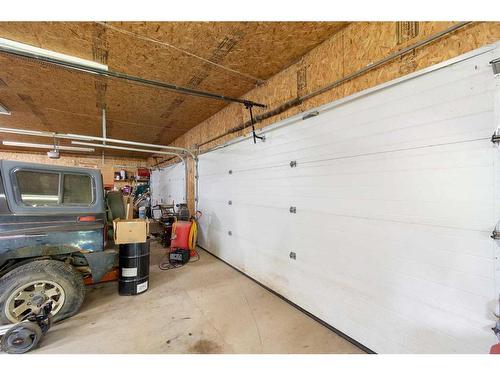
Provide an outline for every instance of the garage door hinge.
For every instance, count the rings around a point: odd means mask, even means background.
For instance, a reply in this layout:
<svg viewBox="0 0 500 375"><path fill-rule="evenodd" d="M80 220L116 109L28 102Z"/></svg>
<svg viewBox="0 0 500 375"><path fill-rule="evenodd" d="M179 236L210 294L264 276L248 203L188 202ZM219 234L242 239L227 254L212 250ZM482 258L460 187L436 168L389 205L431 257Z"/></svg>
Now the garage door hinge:
<svg viewBox="0 0 500 375"><path fill-rule="evenodd" d="M319 111L314 111L309 113L308 113L304 115L303 115L302 119L305 120L316 116L319 115Z"/></svg>
<svg viewBox="0 0 500 375"><path fill-rule="evenodd" d="M500 233L495 230L497 229L493 230L491 237L491 238L496 240L500 240Z"/></svg>
<svg viewBox="0 0 500 375"><path fill-rule="evenodd" d="M492 136L491 138L491 142L496 144L500 142L500 135L495 132Z"/></svg>
<svg viewBox="0 0 500 375"><path fill-rule="evenodd" d="M491 61L490 60L491 67L492 65L493 74L495 75L500 74L500 58L498 58Z"/></svg>

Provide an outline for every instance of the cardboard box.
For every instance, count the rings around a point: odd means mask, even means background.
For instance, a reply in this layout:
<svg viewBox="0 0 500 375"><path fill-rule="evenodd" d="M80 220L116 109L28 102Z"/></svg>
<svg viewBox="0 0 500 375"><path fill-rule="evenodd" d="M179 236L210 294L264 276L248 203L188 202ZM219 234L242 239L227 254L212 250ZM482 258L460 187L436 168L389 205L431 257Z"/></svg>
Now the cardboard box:
<svg viewBox="0 0 500 375"><path fill-rule="evenodd" d="M130 219L132 220L115 219L113 222L114 236L114 240L115 244L140 243L146 242L149 231L149 221L142 219Z"/></svg>
<svg viewBox="0 0 500 375"><path fill-rule="evenodd" d="M122 197L125 211L125 219L129 220L132 219L133 219L134 213L134 209L132 200L130 195L128 195Z"/></svg>

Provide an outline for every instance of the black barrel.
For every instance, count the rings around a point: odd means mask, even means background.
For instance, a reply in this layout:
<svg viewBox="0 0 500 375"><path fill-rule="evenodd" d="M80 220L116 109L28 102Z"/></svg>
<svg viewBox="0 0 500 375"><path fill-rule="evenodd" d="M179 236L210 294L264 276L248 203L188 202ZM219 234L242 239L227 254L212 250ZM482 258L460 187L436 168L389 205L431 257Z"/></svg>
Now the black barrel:
<svg viewBox="0 0 500 375"><path fill-rule="evenodd" d="M123 244L119 245L119 295L135 295L145 292L149 286L149 270L150 248L149 241L142 243Z"/></svg>

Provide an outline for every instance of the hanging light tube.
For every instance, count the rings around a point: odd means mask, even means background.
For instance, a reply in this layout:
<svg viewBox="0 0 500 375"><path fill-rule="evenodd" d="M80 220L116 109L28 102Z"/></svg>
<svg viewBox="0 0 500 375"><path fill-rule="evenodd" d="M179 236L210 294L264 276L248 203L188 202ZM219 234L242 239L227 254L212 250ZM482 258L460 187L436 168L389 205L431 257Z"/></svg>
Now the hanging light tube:
<svg viewBox="0 0 500 375"><path fill-rule="evenodd" d="M53 60L56 62L72 64L76 66L95 69L99 71L106 72L108 71L108 66L97 62L73 56L37 47L27 44L3 38L0 38L0 49L8 52L28 55L33 58L44 58Z"/></svg>
<svg viewBox="0 0 500 375"><path fill-rule="evenodd" d="M11 115L11 111L4 105L1 102L0 105L0 114L5 115Z"/></svg>
<svg viewBox="0 0 500 375"><path fill-rule="evenodd" d="M56 145L56 146L48 144L41 144L24 142L8 141L2 141L2 145L6 146L19 147L33 148L50 149L70 151L92 152L96 150L92 148L80 147L64 146Z"/></svg>

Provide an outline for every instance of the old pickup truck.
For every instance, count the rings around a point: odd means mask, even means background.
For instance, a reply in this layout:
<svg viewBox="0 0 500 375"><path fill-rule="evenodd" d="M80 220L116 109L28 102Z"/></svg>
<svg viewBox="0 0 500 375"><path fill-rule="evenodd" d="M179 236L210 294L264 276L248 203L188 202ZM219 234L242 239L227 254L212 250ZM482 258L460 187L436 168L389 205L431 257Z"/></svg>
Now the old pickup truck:
<svg viewBox="0 0 500 375"><path fill-rule="evenodd" d="M49 300L53 301L53 313L55 321L74 315L79 309L84 299L85 293L84 277L90 276L94 282L98 282L106 272L112 268L116 258L116 252L112 250L104 250L106 214L102 179L100 170L55 166L0 160L0 323L19 322L36 307Z"/></svg>

